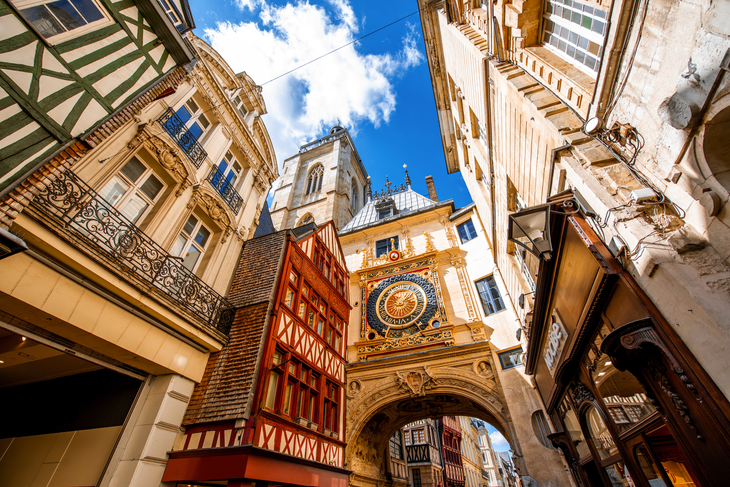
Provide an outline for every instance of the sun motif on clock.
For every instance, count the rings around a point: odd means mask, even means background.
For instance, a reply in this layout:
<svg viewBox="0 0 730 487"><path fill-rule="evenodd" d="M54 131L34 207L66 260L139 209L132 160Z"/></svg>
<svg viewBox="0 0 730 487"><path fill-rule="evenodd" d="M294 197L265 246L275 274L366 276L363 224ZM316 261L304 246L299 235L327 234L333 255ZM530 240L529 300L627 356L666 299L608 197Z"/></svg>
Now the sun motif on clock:
<svg viewBox="0 0 730 487"><path fill-rule="evenodd" d="M424 329L437 310L435 290L431 282L416 274L406 274L389 278L379 282L367 298L367 317L370 327L376 330L382 335L393 335L388 332L397 330L408 335Z"/></svg>

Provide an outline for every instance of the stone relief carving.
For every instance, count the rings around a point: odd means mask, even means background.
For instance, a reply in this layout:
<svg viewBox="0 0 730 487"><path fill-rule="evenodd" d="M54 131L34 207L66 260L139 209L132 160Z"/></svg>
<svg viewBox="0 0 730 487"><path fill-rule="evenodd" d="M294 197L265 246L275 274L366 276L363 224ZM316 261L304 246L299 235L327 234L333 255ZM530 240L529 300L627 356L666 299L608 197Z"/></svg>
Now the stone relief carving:
<svg viewBox="0 0 730 487"><path fill-rule="evenodd" d="M356 396L361 390L362 386L359 380L353 380L349 382L347 392L347 396L351 398Z"/></svg>
<svg viewBox="0 0 730 487"><path fill-rule="evenodd" d="M175 194L178 198L192 184L190 172L183 161L183 157L180 153L179 149L167 143L164 139L152 134L148 123L142 123L141 119L135 118L139 123L137 133L127 145L128 150L134 151L141 146L148 150L159 162L180 185Z"/></svg>
<svg viewBox="0 0 730 487"><path fill-rule="evenodd" d="M223 231L223 236L221 242L225 243L232 230L231 227L231 220L226 209L219 202L215 197L201 191L199 185L195 185L190 200L187 205L188 209L192 210L196 205L201 207L215 222L219 224Z"/></svg>
<svg viewBox="0 0 730 487"><path fill-rule="evenodd" d="M421 396L425 396L425 391L438 385L436 381L425 368L421 371L411 371L407 373L398 371L396 372L398 385L402 389L406 389L414 397Z"/></svg>
<svg viewBox="0 0 730 487"><path fill-rule="evenodd" d="M493 368L489 362L483 360L481 361L475 362L474 367L474 372L479 375L487 379L492 379L494 376Z"/></svg>

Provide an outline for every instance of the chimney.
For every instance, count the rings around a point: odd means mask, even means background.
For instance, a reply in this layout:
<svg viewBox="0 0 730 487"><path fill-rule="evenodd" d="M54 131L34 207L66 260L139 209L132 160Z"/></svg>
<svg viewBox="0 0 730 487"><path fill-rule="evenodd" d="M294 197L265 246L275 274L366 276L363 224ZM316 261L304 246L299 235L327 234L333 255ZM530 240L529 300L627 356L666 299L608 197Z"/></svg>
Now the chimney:
<svg viewBox="0 0 730 487"><path fill-rule="evenodd" d="M439 201L435 188L432 176L428 175L430 176L426 176L426 183L427 185L429 198L434 201L437 202Z"/></svg>

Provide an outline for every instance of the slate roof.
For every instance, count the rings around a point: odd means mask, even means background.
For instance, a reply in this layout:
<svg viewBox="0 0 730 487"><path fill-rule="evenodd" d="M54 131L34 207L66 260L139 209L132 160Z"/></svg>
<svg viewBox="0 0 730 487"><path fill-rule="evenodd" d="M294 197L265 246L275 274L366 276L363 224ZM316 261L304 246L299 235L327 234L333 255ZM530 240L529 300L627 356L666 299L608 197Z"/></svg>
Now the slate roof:
<svg viewBox="0 0 730 487"><path fill-rule="evenodd" d="M342 235L362 228L395 220L402 217L424 210L447 204L453 205L453 200L447 200L440 203L432 200L414 191L409 186L403 191L397 192L380 198L370 199L348 224L339 232ZM376 205L389 198L392 198L398 212L389 217L379 220Z"/></svg>
<svg viewBox="0 0 730 487"><path fill-rule="evenodd" d="M284 230L247 241L242 251L228 298L236 310L228 342L221 351L210 355L202 380L196 385L183 420L183 425L189 425L239 419L243 418L253 394L252 383L257 370L258 358L263 351L264 331L267 320L269 307L276 284L277 273L282 263L283 252L289 233Z"/></svg>
<svg viewBox="0 0 730 487"><path fill-rule="evenodd" d="M268 206L268 202L265 202L263 209L259 218L259 223L254 234L253 238L255 238L270 234L275 232L276 230L271 219L270 210Z"/></svg>

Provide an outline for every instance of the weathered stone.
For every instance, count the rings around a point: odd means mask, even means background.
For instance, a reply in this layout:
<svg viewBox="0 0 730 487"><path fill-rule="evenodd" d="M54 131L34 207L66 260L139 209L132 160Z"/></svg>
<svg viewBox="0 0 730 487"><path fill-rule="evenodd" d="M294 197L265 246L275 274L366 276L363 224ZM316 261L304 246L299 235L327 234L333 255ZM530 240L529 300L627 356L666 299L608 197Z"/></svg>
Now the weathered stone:
<svg viewBox="0 0 730 487"><path fill-rule="evenodd" d="M708 245L708 241L701 236L691 225L687 224L674 232L668 239L668 241L673 248L680 254L700 250L706 247Z"/></svg>

